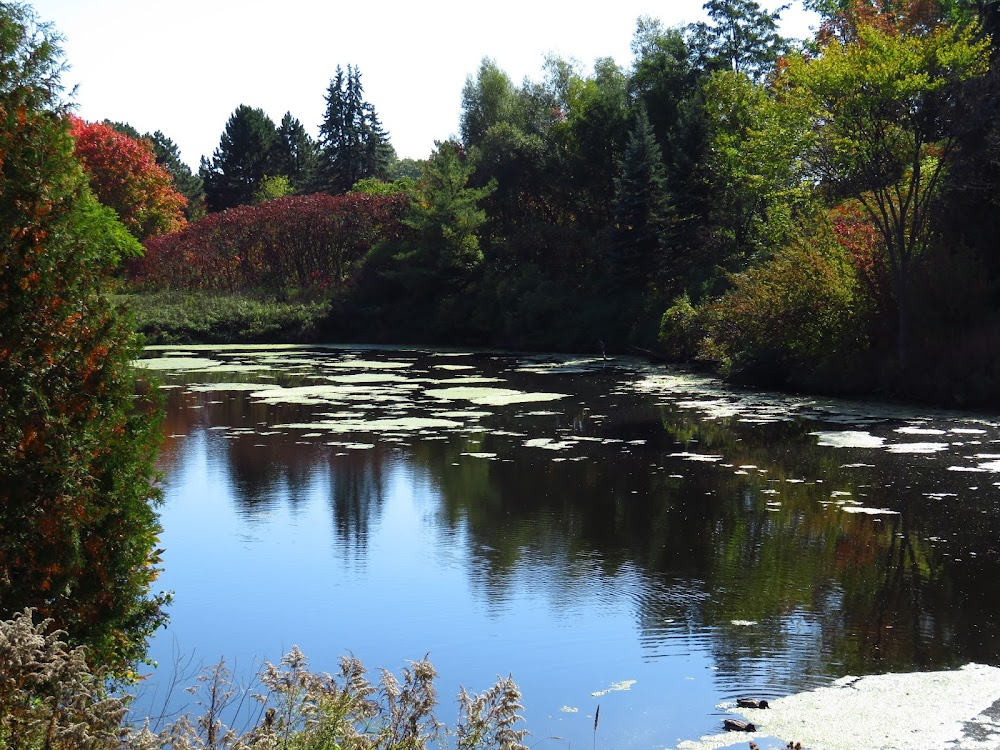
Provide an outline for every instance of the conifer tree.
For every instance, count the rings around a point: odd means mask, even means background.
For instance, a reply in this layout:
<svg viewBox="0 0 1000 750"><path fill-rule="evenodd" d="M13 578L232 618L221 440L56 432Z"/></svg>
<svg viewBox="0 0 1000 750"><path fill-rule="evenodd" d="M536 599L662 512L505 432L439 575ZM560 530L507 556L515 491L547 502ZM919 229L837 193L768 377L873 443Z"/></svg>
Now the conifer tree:
<svg viewBox="0 0 1000 750"><path fill-rule="evenodd" d="M277 130L276 156L275 160L279 175L285 176L293 189L300 192L306 188L309 175L316 157L316 145L305 129L300 120L292 116L290 112L286 112Z"/></svg>
<svg viewBox="0 0 1000 750"><path fill-rule="evenodd" d="M74 644L86 643L91 662L122 676L144 651L146 638L163 619L163 598L149 598L149 588L158 573L153 547L158 527L152 504L156 421L138 412L132 361L138 354L138 343L120 306L111 300L113 270L123 255L140 252L140 246L108 208L98 203L76 158L58 82L63 66L57 38L47 25L39 24L29 6L0 3L0 237L0 437L0 620L30 606L68 632Z"/></svg>
<svg viewBox="0 0 1000 750"><path fill-rule="evenodd" d="M262 109L240 105L229 118L217 149L210 160L202 158L200 172L204 183L207 202L209 211L219 211L236 206L250 204L264 177L280 175L280 168L276 162L277 129L274 123Z"/></svg>
<svg viewBox="0 0 1000 750"><path fill-rule="evenodd" d="M349 65L346 74L339 65L326 93L326 112L320 130L319 148L313 184L314 188L334 194L344 193L360 180L368 177L385 178L394 157L394 153L373 106L364 100L360 69Z"/></svg>
<svg viewBox="0 0 1000 750"><path fill-rule="evenodd" d="M177 144L158 129L154 133L143 136L152 142L156 162L165 168L172 176L175 188L189 200L185 210L185 216L189 221L193 221L204 216L206 199L203 180L183 161Z"/></svg>
<svg viewBox="0 0 1000 750"><path fill-rule="evenodd" d="M615 224L615 240L612 255L612 271L625 283L644 283L656 271L658 263L657 256L663 245L671 214L668 198L666 177L661 152L645 109L639 108L620 165L620 173L615 182L614 220Z"/></svg>

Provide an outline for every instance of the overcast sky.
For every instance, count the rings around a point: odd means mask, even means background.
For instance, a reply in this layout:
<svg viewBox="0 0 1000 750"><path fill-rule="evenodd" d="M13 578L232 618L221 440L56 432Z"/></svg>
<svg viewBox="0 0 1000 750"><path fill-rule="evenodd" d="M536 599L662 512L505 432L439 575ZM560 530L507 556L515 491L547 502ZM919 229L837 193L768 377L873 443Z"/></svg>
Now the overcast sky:
<svg viewBox="0 0 1000 750"><path fill-rule="evenodd" d="M462 85L484 57L493 57L517 84L525 77L541 79L543 58L550 52L581 61L588 71L595 58L609 56L625 67L631 63L630 44L639 15L653 16L670 26L703 19L702 0L615 0L597 5L577 0L506 0L492 3L473 0L264 1L260 0L35 0L32 4L41 20L52 22L65 39L63 46L71 68L63 82L77 86L77 111L84 119L126 121L143 133L161 130L178 144L184 159L193 169L217 147L227 119L240 103L264 109L277 123L288 110L315 136L324 112L324 94L337 65L360 67L366 99L374 105L400 157L425 158L436 141L457 133ZM816 20L795 2L783 15L783 33L804 38ZM763 1L762 6L772 9L781 3Z"/></svg>

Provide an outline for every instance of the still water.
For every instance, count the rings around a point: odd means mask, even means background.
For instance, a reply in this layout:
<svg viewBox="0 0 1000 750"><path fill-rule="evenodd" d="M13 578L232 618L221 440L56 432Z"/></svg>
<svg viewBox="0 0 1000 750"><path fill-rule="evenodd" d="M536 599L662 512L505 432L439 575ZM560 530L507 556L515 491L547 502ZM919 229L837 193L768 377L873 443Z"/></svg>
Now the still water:
<svg viewBox="0 0 1000 750"><path fill-rule="evenodd" d="M145 706L163 704L172 664L225 661L241 675L299 645L317 671L335 671L340 655L353 653L369 667L395 670L427 654L440 674L441 719L450 722L459 685L478 691L511 673L523 691L530 745L542 748L657 748L718 734L736 696L776 698L824 687L847 675L951 670L970 663L1000 666L1000 422L994 417L747 392L638 361L354 347L180 347L150 350L144 363L160 377L168 408L160 467L163 474L163 588L174 591L170 626L153 640L152 655L161 665L143 685Z"/></svg>

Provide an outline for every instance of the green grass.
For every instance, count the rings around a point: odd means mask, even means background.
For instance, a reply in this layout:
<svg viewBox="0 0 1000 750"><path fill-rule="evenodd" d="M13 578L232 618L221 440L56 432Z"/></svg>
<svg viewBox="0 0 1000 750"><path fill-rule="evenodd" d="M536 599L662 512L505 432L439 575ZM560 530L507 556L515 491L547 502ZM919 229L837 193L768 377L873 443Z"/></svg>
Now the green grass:
<svg viewBox="0 0 1000 750"><path fill-rule="evenodd" d="M261 296L237 295L198 291L160 291L123 294L118 298L133 311L138 331L144 335L147 344L223 343L305 343L317 340L319 325L329 314L330 304L327 300L279 301Z"/></svg>

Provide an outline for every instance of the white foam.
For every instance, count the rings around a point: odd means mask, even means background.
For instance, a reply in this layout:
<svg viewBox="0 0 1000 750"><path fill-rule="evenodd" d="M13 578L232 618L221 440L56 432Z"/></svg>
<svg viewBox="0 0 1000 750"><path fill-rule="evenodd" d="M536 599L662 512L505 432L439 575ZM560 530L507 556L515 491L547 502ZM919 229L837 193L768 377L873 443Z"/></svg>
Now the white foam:
<svg viewBox="0 0 1000 750"><path fill-rule="evenodd" d="M844 430L846 431L817 431L809 434L818 437L817 445L826 447L845 448L881 448L885 442L884 438L874 436L870 433L865 431Z"/></svg>
<svg viewBox="0 0 1000 750"><path fill-rule="evenodd" d="M965 723L974 721L1000 698L1000 668L978 665L968 665L958 670L877 675L860 678L843 678L830 686L769 701L770 708L766 710L740 709L739 713L758 726L757 735L797 741L810 750L858 750L862 748L891 748L895 750L941 750L962 739ZM734 744L733 734L720 734L678 744L684 750L712 750ZM741 745L755 734L741 737Z"/></svg>
<svg viewBox="0 0 1000 750"><path fill-rule="evenodd" d="M904 454L930 454L940 452L948 449L950 444L944 443L910 443L896 444L888 446L889 453Z"/></svg>

